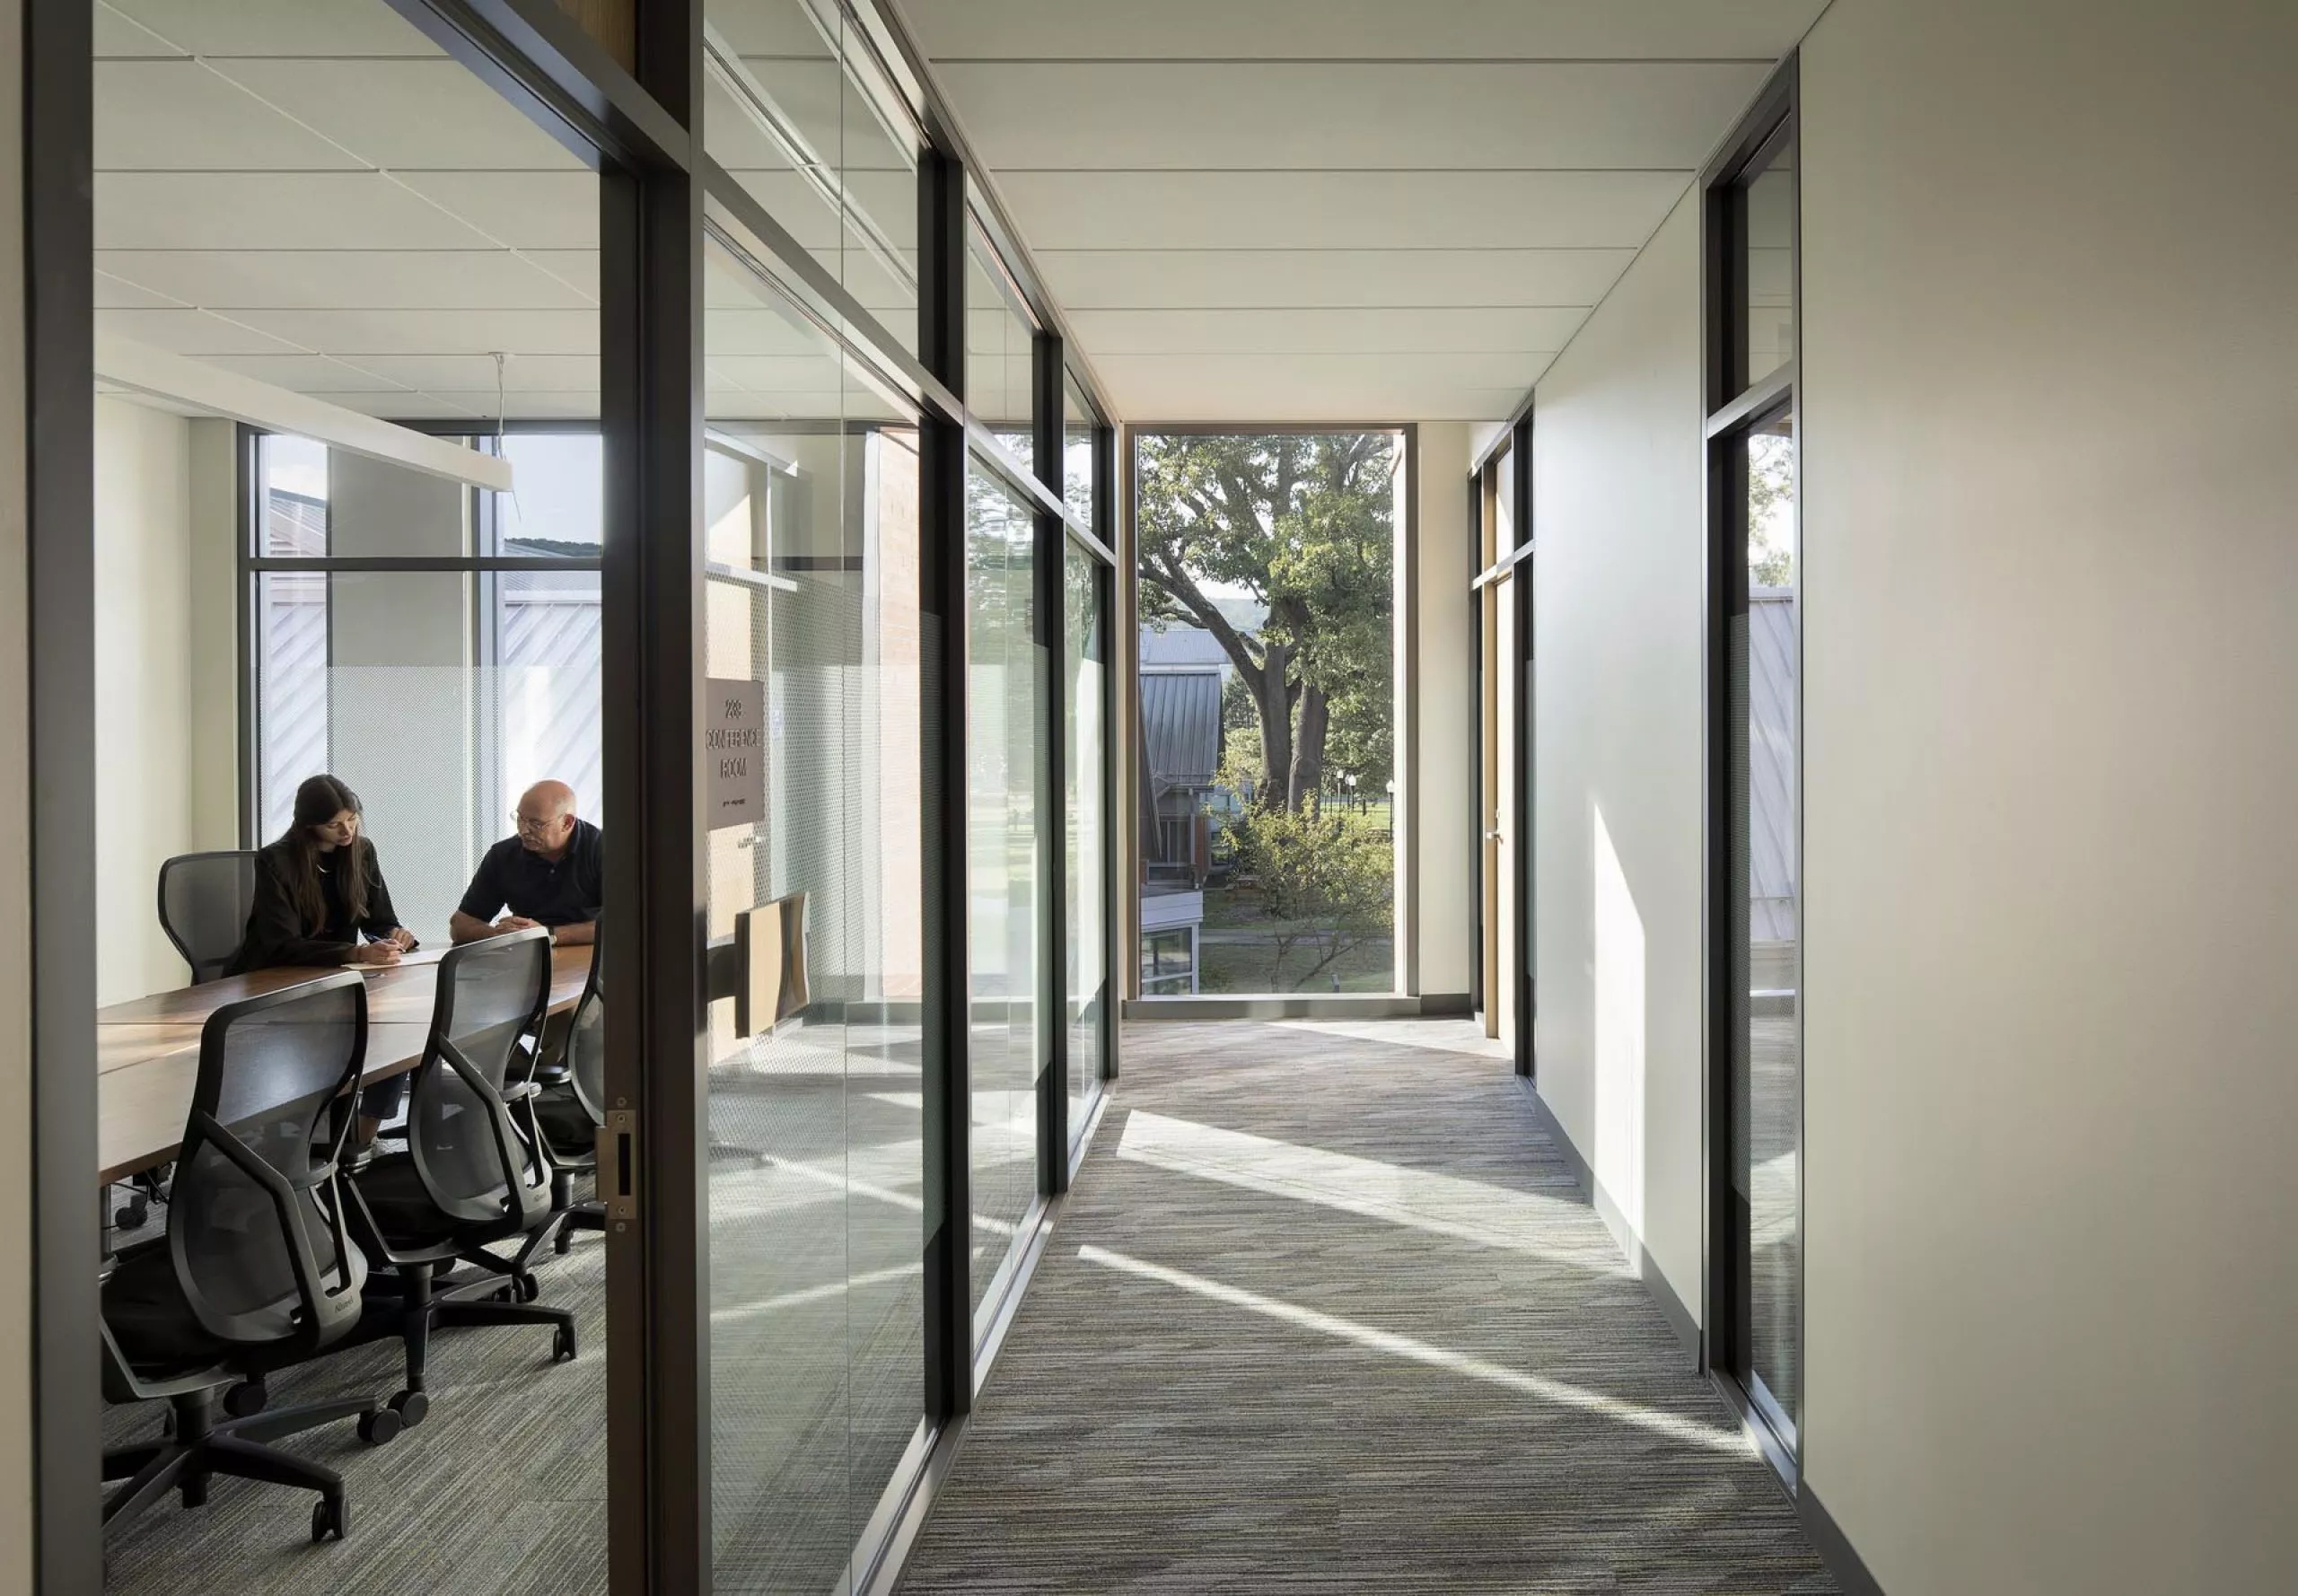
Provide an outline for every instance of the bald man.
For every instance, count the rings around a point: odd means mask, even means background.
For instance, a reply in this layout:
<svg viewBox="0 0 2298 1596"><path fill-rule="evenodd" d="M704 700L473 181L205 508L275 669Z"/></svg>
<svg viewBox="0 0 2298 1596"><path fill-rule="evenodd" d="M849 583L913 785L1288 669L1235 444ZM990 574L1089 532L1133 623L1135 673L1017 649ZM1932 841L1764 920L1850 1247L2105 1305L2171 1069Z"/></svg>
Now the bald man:
<svg viewBox="0 0 2298 1596"><path fill-rule="evenodd" d="M547 780L536 784L521 795L515 817L517 834L489 847L450 923L451 936L457 944L537 925L549 927L555 941L565 945L592 942L602 898L601 833L597 827L576 817L574 793L563 782Z"/></svg>

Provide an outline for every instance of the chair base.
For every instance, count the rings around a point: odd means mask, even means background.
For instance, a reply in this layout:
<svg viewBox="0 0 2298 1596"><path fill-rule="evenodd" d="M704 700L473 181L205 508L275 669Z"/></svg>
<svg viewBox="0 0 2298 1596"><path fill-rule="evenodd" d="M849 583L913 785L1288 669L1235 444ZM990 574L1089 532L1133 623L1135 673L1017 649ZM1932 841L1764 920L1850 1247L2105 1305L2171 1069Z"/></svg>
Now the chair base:
<svg viewBox="0 0 2298 1596"><path fill-rule="evenodd" d="M550 1326L553 1329L553 1362L570 1362L579 1351L572 1311L514 1299L528 1295L532 1275L513 1274L505 1260L491 1258L487 1261L502 1273L460 1280L442 1291L434 1290L434 1262L399 1265L400 1300L396 1303L370 1302L370 1315L355 1339L364 1341L393 1337L403 1341L406 1387L390 1399L390 1407L408 1427L421 1423L427 1412L427 1349L433 1330L471 1326ZM548 1228L537 1233L548 1239Z"/></svg>
<svg viewBox="0 0 2298 1596"><path fill-rule="evenodd" d="M606 1228L606 1215L602 1203L592 1201L574 1205L565 1211L554 1240L554 1250L560 1255L569 1253L574 1234L577 1231L590 1231L603 1233Z"/></svg>
<svg viewBox="0 0 2298 1596"><path fill-rule="evenodd" d="M157 1443L106 1451L101 1478L126 1482L105 1501L101 1516L106 1526L127 1521L172 1490L180 1493L185 1508L205 1505L211 1480L217 1475L311 1490L320 1495L313 1514L313 1539L341 1539L348 1528L342 1478L334 1469L265 1443L346 1418L358 1418L362 1437L378 1444L396 1434L399 1425L371 1400L355 1398L217 1420L212 1387L172 1398L168 1433Z"/></svg>

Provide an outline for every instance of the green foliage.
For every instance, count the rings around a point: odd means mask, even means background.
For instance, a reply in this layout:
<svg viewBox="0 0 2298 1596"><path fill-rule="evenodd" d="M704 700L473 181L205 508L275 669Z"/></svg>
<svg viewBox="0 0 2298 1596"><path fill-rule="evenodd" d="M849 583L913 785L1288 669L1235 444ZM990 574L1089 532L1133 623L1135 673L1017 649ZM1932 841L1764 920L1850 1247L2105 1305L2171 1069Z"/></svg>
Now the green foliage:
<svg viewBox="0 0 2298 1596"><path fill-rule="evenodd" d="M1259 890L1276 953L1276 990L1300 990L1353 950L1390 932L1393 912L1393 846L1385 831L1364 819L1342 814L1326 816L1313 795L1296 810L1254 806L1231 821L1228 829L1239 860L1240 874ZM1297 966L1287 979L1288 962Z"/></svg>
<svg viewBox="0 0 2298 1596"><path fill-rule="evenodd" d="M1329 752L1342 750L1360 782L1386 783L1390 767L1393 493L1397 452L1391 434L1147 435L1138 442L1136 539L1141 557L1140 612L1151 625L1178 622L1202 627L1218 640L1238 671L1237 689L1259 729L1262 769L1286 802L1297 806L1321 780ZM1266 617L1256 629L1232 619L1239 591Z"/></svg>

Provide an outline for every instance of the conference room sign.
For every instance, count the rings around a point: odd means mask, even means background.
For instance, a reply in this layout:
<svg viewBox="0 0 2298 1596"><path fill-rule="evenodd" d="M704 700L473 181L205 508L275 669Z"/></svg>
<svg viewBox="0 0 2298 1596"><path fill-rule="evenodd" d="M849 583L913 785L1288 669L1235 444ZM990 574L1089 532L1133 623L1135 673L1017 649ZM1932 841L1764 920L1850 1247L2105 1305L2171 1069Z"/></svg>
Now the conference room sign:
<svg viewBox="0 0 2298 1596"><path fill-rule="evenodd" d="M710 829L756 823L763 819L767 751L764 682L754 680L712 678L707 680L704 723L704 753Z"/></svg>

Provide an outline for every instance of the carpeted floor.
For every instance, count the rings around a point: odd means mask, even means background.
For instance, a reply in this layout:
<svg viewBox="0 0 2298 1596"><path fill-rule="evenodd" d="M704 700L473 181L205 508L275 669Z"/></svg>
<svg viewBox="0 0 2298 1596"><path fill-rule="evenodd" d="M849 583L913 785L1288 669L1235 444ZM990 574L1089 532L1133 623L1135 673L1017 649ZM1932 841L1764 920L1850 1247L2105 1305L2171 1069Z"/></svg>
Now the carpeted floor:
<svg viewBox="0 0 2298 1596"><path fill-rule="evenodd" d="M975 1415L962 1456L908 1563L905 1592L1835 1592L1782 1495L1699 1376L1536 1124L1523 1087L1467 1022L1162 1024L1127 1027L1123 1080Z"/></svg>

